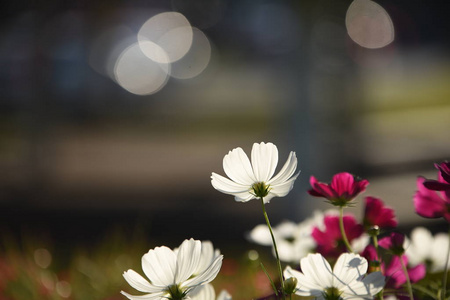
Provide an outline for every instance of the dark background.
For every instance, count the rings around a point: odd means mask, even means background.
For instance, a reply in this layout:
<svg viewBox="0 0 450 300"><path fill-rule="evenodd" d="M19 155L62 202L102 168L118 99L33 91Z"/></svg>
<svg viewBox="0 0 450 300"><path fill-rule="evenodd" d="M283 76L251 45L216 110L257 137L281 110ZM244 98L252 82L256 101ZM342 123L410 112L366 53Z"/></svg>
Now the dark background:
<svg viewBox="0 0 450 300"><path fill-rule="evenodd" d="M244 233L263 221L258 202L235 203L232 197L215 191L210 184L211 171L223 174L222 158L230 149L240 146L249 154L253 142L270 141L278 145L282 165L290 151L296 151L302 172L292 192L283 199L275 198L267 207L274 224L284 219L300 221L317 208L327 208L321 201L306 195L310 174L328 182L335 172L349 171L372 182L367 193L379 197L396 208L401 223L408 227L424 221L413 214L412 201L417 175L437 176L433 164L449 158L450 75L448 3L424 1L376 1L390 14L395 30L395 41L382 49L366 49L353 42L345 30L345 14L352 1L11 1L2 3L0 13L0 229L14 235L47 235L68 246L77 243L90 244L118 228L130 234L140 226L150 238L176 245L185 238L210 239L219 244L244 242ZM135 34L146 20L161 11L179 11L208 37L212 50L208 67L199 76L185 80L170 78L161 91L148 95L133 95L99 70L99 66L104 68L111 51L125 37L120 35L103 44L102 35L120 26ZM361 209L358 205L353 212L360 214Z"/></svg>

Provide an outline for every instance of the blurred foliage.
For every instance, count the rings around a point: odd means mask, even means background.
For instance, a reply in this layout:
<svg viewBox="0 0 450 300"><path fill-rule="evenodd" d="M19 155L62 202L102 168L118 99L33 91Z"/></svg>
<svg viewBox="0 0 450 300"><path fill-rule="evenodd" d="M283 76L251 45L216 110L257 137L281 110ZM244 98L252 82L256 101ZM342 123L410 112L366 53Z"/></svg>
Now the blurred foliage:
<svg viewBox="0 0 450 300"><path fill-rule="evenodd" d="M122 289L136 295L137 292L129 286L122 276L124 270L133 269L142 275L141 260L142 255L152 248L160 245L149 241L148 236L138 229L132 236L117 229L92 245L69 245L68 250L57 244L50 238L44 237L40 234L25 234L20 237L2 234L0 242L0 300L122 300L127 299L119 293ZM265 297L272 294L270 283L261 266L261 261L264 261L264 266L272 277L276 279L276 266L269 250L265 249L247 251L234 249L229 251L222 251L225 257L219 275L213 282L217 294L223 289L229 291L235 300L244 299L255 299L255 297Z"/></svg>

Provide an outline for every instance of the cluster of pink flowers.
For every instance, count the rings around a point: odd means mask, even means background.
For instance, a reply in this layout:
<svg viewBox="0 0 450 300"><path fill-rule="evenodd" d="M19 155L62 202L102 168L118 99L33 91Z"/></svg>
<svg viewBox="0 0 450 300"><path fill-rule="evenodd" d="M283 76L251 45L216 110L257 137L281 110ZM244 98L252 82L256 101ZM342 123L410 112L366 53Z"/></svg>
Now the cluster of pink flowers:
<svg viewBox="0 0 450 300"><path fill-rule="evenodd" d="M382 200L372 197L365 197L363 221L360 225L354 216L350 215L343 216L343 223L348 240L352 242L365 234L373 238L373 243L368 243L360 254L367 259L372 267L372 271L381 271L387 278L385 289L397 290L396 297L402 297L405 285L417 282L426 276L427 269L425 262L414 265L407 265L410 259L405 251L405 247L408 243L405 239L405 235L392 230L397 226L397 222L394 210L384 205ZM428 218L444 218L448 223L450 219L450 163L435 164L439 172L437 180L432 180L421 177L417 179L417 191L414 197L414 206L418 215ZM365 180L358 180L349 173L338 173L333 178L331 184L319 183L313 175L310 181L312 188L308 193L314 196L326 198L332 204L339 207L348 206L360 193L364 192L369 182ZM317 244L316 251L327 257L335 258L347 250L342 242L342 235L339 229L337 215L328 215L324 217L325 230L321 230L317 227L313 229L312 234ZM391 254L387 265L379 253L377 246L386 249L385 253ZM391 232L378 241L377 237L386 230Z"/></svg>
<svg viewBox="0 0 450 300"><path fill-rule="evenodd" d="M358 178L347 172L335 174L330 183L319 182L313 175L310 179L311 189L307 192L312 196L324 198L330 203L341 210L341 216L338 210L331 210L324 213L320 221L315 220L315 225L310 227L310 234L314 242L313 246L309 249L311 253L319 253L329 261L336 261L343 253L350 252L356 253L367 259L369 266L368 273L380 271L386 278L385 291L390 291L384 295L394 295L398 298L408 297L408 288L412 296L412 290L411 285L420 281L426 277L427 273L433 273L436 269L436 263L433 269L430 263L430 258L420 258L418 254L421 250L413 247L424 247L428 245L412 245L410 240L403 234L395 230L398 224L394 210L384 204L381 199L370 196L365 197L363 202L364 206L363 217L360 223L353 214L347 213L343 214L342 209L355 204L354 199L364 192L369 184L368 180ZM437 180L426 179L422 177L417 178L417 191L414 196L414 205L416 213L426 218L444 218L448 223L450 219L450 163L444 162L436 166L439 172ZM448 270L448 264L440 262L442 271ZM427 230L430 239L433 238ZM405 251L411 246L411 251ZM310 224L312 220L306 220ZM421 231L427 231L422 227ZM303 226L301 222L298 226Z"/></svg>

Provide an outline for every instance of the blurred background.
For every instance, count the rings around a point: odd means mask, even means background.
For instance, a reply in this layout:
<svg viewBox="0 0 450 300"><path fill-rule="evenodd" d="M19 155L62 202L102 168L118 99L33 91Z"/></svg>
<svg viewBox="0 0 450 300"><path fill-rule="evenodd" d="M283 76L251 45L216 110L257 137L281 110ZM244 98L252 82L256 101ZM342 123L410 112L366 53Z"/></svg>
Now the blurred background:
<svg viewBox="0 0 450 300"><path fill-rule="evenodd" d="M396 209L400 224L406 228L419 223L438 228L442 223L421 219L415 215L412 205L418 175L436 179L434 164L449 158L450 140L450 51L448 3L395 0L373 2L368 0L275 1L225 0L32 1L21 0L1 3L0 36L0 228L4 247L27 244L34 251L40 243L50 243L64 262L74 248L90 249L119 232L127 238L139 236L143 251L160 244L176 247L184 238L209 239L219 248L247 252L245 232L264 222L258 202L235 203L232 197L215 191L210 184L211 172L223 174L222 159L229 150L240 146L249 154L254 142L274 142L280 151L279 165L283 165L290 151L295 151L302 171L291 193L283 199L275 198L267 208L273 224L286 220L301 221L315 209L329 208L321 200L310 198L307 194L311 174L327 183L336 172L348 171L371 182L366 194L379 197ZM130 242L126 239L116 243L126 249ZM362 208L357 206L352 211L359 216ZM118 275L130 266L123 263Z"/></svg>

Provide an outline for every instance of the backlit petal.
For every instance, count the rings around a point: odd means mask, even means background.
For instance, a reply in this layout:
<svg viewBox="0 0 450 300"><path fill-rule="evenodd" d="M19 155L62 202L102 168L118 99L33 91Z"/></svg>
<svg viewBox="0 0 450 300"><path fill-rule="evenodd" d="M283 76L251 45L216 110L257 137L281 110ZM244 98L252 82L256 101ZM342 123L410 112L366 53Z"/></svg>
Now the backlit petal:
<svg viewBox="0 0 450 300"><path fill-rule="evenodd" d="M177 283L181 283L187 280L195 271L200 262L201 256L201 242L197 240L191 239L183 241L180 246L177 254L177 268L176 272L175 279Z"/></svg>
<svg viewBox="0 0 450 300"><path fill-rule="evenodd" d="M297 160L295 152L290 152L289 156L287 160L282 168L278 173L277 175L270 179L267 183L271 185L277 185L282 183L289 179L294 173L297 167ZM297 174L295 177L299 175Z"/></svg>
<svg viewBox="0 0 450 300"><path fill-rule="evenodd" d="M156 247L155 249L149 250L149 252L142 257L142 267L145 274L150 279L151 283L157 286L168 286L174 283L174 277L176 266L176 256L171 249L164 246L162 247Z"/></svg>
<svg viewBox="0 0 450 300"><path fill-rule="evenodd" d="M323 294L324 286L319 283L315 282L312 278L306 276L302 273L298 271L293 269L288 266L284 271L284 277L287 278L293 277L297 279L297 289L296 294L300 296L312 296L319 297Z"/></svg>
<svg viewBox="0 0 450 300"><path fill-rule="evenodd" d="M350 284L342 289L343 292L342 297L345 299L373 299L375 295L383 289L385 282L385 277L379 272L375 272L369 274L363 279L359 281L356 280L351 282Z"/></svg>
<svg viewBox="0 0 450 300"><path fill-rule="evenodd" d="M300 261L301 269L304 275L312 280L312 282L317 284L323 287L331 287L333 284L333 279L332 281L333 275L332 270L330 264L326 260L321 254L315 253L317 254L310 254L304 258Z"/></svg>
<svg viewBox="0 0 450 300"><path fill-rule="evenodd" d="M135 296L137 295L131 295L123 291L121 291L121 294L131 300L157 300L165 298L164 296L168 296L167 293L163 292L154 293L150 294Z"/></svg>
<svg viewBox="0 0 450 300"><path fill-rule="evenodd" d="M221 192L234 195L236 193L241 193L248 192L250 188L250 186L234 182L227 178L215 173L212 173L211 180L213 187Z"/></svg>
<svg viewBox="0 0 450 300"><path fill-rule="evenodd" d="M259 143L261 144L254 143L252 148L251 157L251 161L256 181L267 182L271 178L275 171L278 161L278 149L274 144L270 143Z"/></svg>
<svg viewBox="0 0 450 300"><path fill-rule="evenodd" d="M238 183L245 185L250 186L256 181L250 161L245 153L240 147L239 147L232 150L224 157L223 162L223 167L225 172L229 178Z"/></svg>
<svg viewBox="0 0 450 300"><path fill-rule="evenodd" d="M148 281L139 274L133 270L129 269L131 270L124 272L123 276L125 279L132 287L141 292L148 293L152 293L161 291L165 287L157 287L148 282Z"/></svg>
<svg viewBox="0 0 450 300"><path fill-rule="evenodd" d="M288 180L280 183L278 184L270 185L270 194L273 194L273 196L282 197L286 196L292 189L294 185L294 183L297 178L299 174L298 172L295 176Z"/></svg>
<svg viewBox="0 0 450 300"><path fill-rule="evenodd" d="M356 254L350 253L345 253L340 255L333 269L333 272L335 276L334 281L334 286L340 289L344 286L354 281L358 278L360 278L367 272L368 264L366 259Z"/></svg>
<svg viewBox="0 0 450 300"><path fill-rule="evenodd" d="M200 285L211 282L211 281L215 279L215 278L219 272L222 265L223 256L219 255L204 272L186 281L182 286L195 286Z"/></svg>

